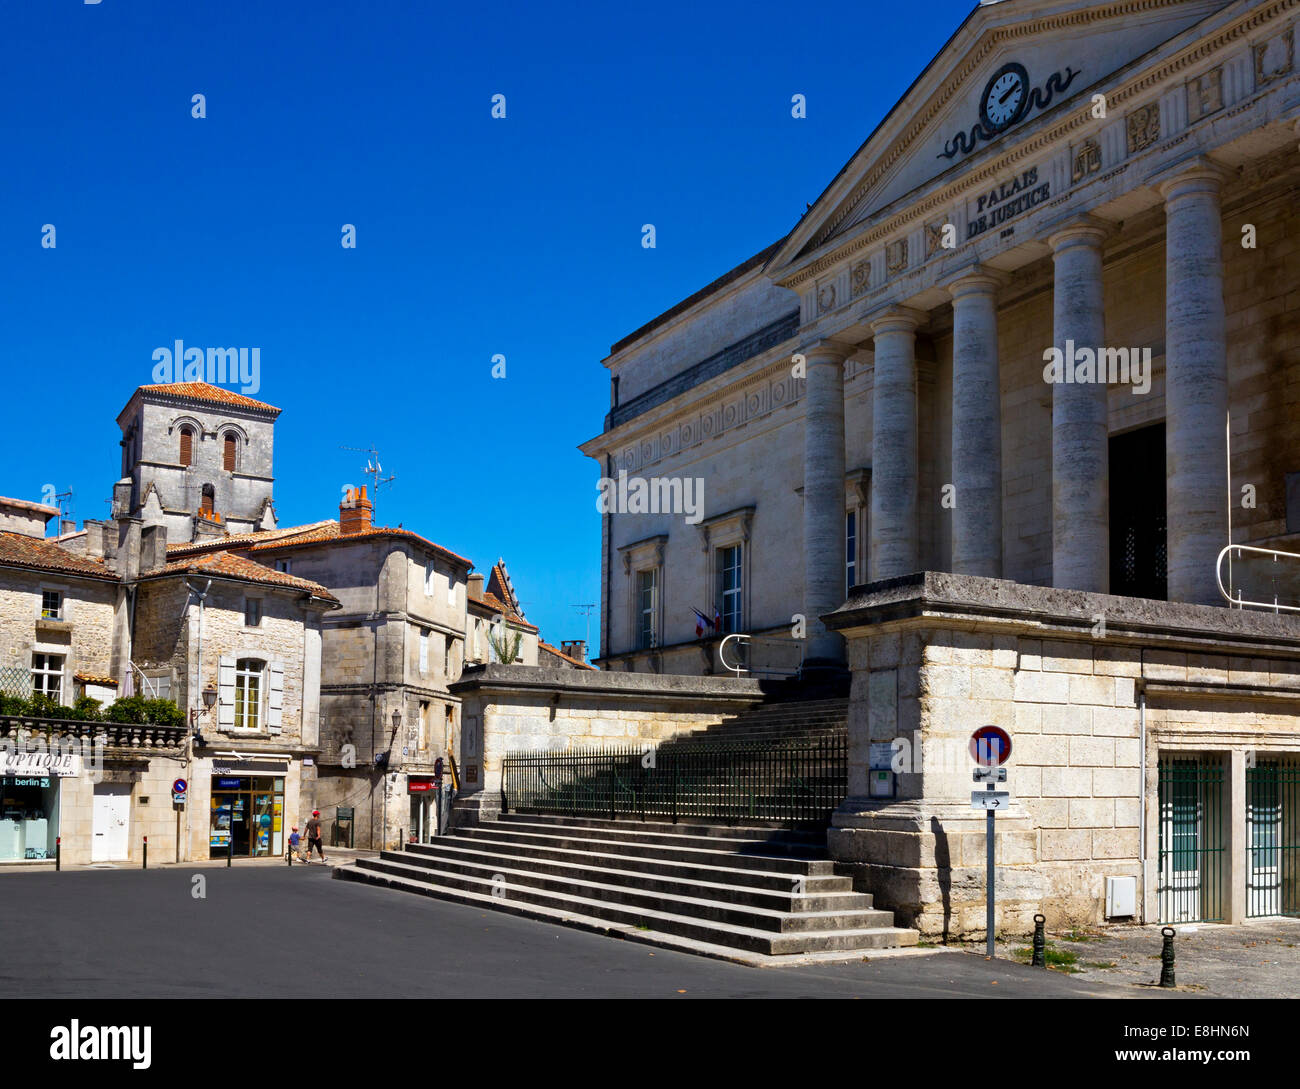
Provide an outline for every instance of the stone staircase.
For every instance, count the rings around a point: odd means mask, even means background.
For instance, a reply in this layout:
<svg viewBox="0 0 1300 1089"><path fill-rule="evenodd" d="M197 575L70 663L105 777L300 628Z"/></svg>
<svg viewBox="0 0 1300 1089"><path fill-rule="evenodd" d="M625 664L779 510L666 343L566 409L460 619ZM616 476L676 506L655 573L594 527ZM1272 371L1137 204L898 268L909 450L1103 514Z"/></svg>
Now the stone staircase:
<svg viewBox="0 0 1300 1089"><path fill-rule="evenodd" d="M623 937L627 939L754 964L782 963L772 958L857 958L865 951L916 945L917 932L895 927L892 912L873 909L871 895L853 892L850 877L838 876L824 846L824 833L769 827L618 821L515 813L460 830L429 845L414 845L336 869L334 876Z"/></svg>

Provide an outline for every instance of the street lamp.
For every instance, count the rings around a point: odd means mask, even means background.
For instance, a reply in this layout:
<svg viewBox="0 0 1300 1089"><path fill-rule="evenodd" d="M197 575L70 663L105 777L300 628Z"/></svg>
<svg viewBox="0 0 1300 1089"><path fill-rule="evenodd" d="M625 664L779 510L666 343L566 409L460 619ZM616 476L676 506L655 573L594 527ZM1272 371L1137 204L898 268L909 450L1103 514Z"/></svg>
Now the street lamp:
<svg viewBox="0 0 1300 1089"><path fill-rule="evenodd" d="M216 702L217 696L217 690L211 682L203 689L201 695L204 706L202 710L194 709L190 710L190 721L191 727L195 727L198 719L208 714Z"/></svg>

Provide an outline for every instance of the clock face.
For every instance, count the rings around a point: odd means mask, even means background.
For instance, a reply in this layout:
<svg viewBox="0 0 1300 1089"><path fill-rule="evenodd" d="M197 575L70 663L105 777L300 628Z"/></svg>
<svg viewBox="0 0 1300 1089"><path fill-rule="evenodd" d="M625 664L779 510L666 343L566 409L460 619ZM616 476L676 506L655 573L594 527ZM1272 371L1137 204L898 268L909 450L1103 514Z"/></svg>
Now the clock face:
<svg viewBox="0 0 1300 1089"><path fill-rule="evenodd" d="M1018 64L1012 63L1004 66L996 72L986 87L980 106L981 118L988 129L995 132L1004 129L1019 119L1028 104L1029 84L1026 68Z"/></svg>

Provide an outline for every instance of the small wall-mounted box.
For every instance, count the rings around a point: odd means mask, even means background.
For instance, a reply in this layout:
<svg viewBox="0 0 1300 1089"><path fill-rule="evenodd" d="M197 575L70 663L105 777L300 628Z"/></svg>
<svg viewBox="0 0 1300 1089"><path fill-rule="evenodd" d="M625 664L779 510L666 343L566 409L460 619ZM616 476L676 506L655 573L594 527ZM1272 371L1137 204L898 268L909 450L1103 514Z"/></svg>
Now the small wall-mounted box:
<svg viewBox="0 0 1300 1089"><path fill-rule="evenodd" d="M1129 876L1107 877L1106 882L1106 918L1133 917L1136 913L1136 877Z"/></svg>

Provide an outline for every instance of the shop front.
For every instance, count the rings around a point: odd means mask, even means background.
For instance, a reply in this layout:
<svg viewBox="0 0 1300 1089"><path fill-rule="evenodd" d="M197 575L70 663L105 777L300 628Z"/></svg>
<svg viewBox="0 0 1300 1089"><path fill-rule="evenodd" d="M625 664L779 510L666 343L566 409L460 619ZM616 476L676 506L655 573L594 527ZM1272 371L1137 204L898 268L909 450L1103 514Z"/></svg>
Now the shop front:
<svg viewBox="0 0 1300 1089"><path fill-rule="evenodd" d="M37 861L55 858L60 825L61 779L80 774L80 758L76 756L6 751L0 754L0 862Z"/></svg>
<svg viewBox="0 0 1300 1089"><path fill-rule="evenodd" d="M209 857L218 858L232 854L237 857L278 857L284 850L285 775L213 775L211 781L209 837Z"/></svg>
<svg viewBox="0 0 1300 1089"><path fill-rule="evenodd" d="M435 771L433 775L408 774L407 789L410 802L410 819L408 837L411 843L431 843L437 835L442 820L441 805L442 789L441 758L435 762Z"/></svg>

